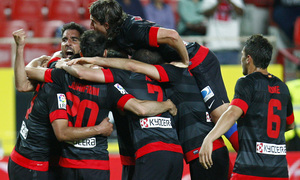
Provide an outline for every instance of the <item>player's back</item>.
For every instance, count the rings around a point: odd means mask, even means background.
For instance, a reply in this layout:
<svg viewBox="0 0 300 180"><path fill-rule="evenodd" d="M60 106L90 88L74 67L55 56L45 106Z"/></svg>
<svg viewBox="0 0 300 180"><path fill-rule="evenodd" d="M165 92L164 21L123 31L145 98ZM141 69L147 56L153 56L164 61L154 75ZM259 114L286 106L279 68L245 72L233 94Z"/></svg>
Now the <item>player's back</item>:
<svg viewBox="0 0 300 180"><path fill-rule="evenodd" d="M287 86L280 80L271 74L267 75L258 72L239 79L241 86L236 88L236 91L244 91L247 97L245 107L248 106L247 113L242 116L238 121L238 128L240 147L236 162L237 169L233 170L237 173L266 177L288 177L286 154L286 148L284 134L286 127L286 119L292 112L292 108L290 96Z"/></svg>

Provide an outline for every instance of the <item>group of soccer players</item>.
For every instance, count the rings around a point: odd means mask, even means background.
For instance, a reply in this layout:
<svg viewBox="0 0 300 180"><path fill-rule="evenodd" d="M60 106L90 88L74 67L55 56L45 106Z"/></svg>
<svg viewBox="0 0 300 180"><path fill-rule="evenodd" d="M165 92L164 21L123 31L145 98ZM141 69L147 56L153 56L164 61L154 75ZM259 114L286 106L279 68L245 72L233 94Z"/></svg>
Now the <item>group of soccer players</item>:
<svg viewBox="0 0 300 180"><path fill-rule="evenodd" d="M219 63L215 55L207 48L197 43L185 43L175 30L163 28L152 22L124 13L120 5L114 0L98 0L93 3L90 8L92 30L84 31L77 23L69 23L64 26L62 33L61 52L54 54L49 62L49 57L43 56L32 61L24 68L23 53L26 35L24 31L20 30L13 33L17 45L15 67L16 88L21 91L36 90L34 94L9 161L9 175L11 179L109 179L109 161L107 149L107 137L112 131L112 125L107 118L109 110L113 112L117 131L120 154L123 167L122 179L181 179L183 168L183 158L190 166L191 179L230 179L232 169L226 147L220 135L225 134L237 152L255 152L256 148L249 150L249 142L267 144L271 142L277 147L283 146L282 138L287 116L289 128L293 126L293 118L288 90L282 85L278 85L278 97L272 100L260 119L267 117L268 122L266 126L268 134L272 138L281 140L255 139L250 137L254 132L249 132L248 137L242 137L239 130L239 142L235 121L240 117L251 121L256 111L250 106L259 106L250 99L245 100L249 94L256 93L242 87L236 90L235 100L230 105L222 78ZM268 47L265 54L257 52L254 46L244 51L243 68L247 69L245 76L261 68L266 69L271 59L272 49L262 36L253 40L265 45L260 48ZM202 142L208 141L206 137L220 118L226 125L226 131L213 136L212 146L201 150ZM239 170L240 166L234 168L234 174L239 174L243 176L276 177L286 178L285 165L283 161L281 167L285 173L269 174L255 174L256 171ZM232 122L226 123L225 117L233 107L243 111ZM266 91L260 96L260 103L263 104L270 99ZM241 129L247 129L252 125L241 123ZM255 163L257 169L264 167L265 163ZM248 158L244 164L253 165ZM286 158L282 151L278 156ZM68 62L65 58L74 59ZM263 58L255 54L262 54ZM49 68L55 65L55 69Z"/></svg>

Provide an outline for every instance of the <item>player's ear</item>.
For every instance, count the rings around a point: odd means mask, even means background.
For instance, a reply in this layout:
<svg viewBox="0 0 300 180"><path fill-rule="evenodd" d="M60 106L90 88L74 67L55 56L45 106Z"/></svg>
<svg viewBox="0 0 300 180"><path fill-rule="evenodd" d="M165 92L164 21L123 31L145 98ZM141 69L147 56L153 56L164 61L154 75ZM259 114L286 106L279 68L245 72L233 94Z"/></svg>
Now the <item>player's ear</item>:
<svg viewBox="0 0 300 180"><path fill-rule="evenodd" d="M109 50L105 49L103 55L103 57L107 57L107 53L108 51Z"/></svg>
<svg viewBox="0 0 300 180"><path fill-rule="evenodd" d="M106 21L104 24L104 26L106 30L109 29L109 25Z"/></svg>

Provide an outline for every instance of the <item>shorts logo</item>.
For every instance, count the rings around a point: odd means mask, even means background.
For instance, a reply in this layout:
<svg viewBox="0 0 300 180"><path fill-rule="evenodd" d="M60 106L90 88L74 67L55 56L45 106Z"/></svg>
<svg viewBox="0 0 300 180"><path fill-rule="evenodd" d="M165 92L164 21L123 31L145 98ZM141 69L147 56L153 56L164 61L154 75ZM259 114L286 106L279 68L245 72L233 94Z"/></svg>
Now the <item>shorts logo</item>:
<svg viewBox="0 0 300 180"><path fill-rule="evenodd" d="M284 144L279 145L275 144L266 143L260 142L256 142L256 153L262 154L277 155L286 155L286 145Z"/></svg>
<svg viewBox="0 0 300 180"><path fill-rule="evenodd" d="M128 94L126 90L118 83L117 83L113 86L117 87L115 88L118 89L121 94Z"/></svg>
<svg viewBox="0 0 300 180"><path fill-rule="evenodd" d="M75 141L74 140L73 145L78 148L92 148L96 146L96 138L94 137L90 138L84 139L83 140Z"/></svg>
<svg viewBox="0 0 300 180"><path fill-rule="evenodd" d="M208 112L206 112L206 122L212 122L211 119L211 118Z"/></svg>
<svg viewBox="0 0 300 180"><path fill-rule="evenodd" d="M66 98L65 94L59 93L57 95L58 104L58 108L61 109L66 109L66 103L67 105Z"/></svg>
<svg viewBox="0 0 300 180"><path fill-rule="evenodd" d="M171 120L170 118L158 117L147 117L149 118L144 118L140 119L140 122L141 128L172 128Z"/></svg>
<svg viewBox="0 0 300 180"><path fill-rule="evenodd" d="M20 133L24 139L26 139L28 134L28 129L24 121L23 121L20 129Z"/></svg>
<svg viewBox="0 0 300 180"><path fill-rule="evenodd" d="M201 90L201 93L203 97L205 102L206 102L211 98L215 95L214 94L209 86L206 86L205 88Z"/></svg>

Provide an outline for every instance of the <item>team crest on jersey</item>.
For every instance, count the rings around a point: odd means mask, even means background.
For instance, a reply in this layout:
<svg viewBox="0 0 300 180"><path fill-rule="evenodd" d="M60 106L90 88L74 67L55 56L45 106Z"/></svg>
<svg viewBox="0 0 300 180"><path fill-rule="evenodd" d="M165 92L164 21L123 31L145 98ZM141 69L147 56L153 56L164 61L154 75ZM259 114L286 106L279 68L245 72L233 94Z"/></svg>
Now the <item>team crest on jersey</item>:
<svg viewBox="0 0 300 180"><path fill-rule="evenodd" d="M57 95L58 104L58 108L61 109L66 109L67 101L66 103L66 98L65 94L59 93Z"/></svg>
<svg viewBox="0 0 300 180"><path fill-rule="evenodd" d="M140 119L140 122L141 128L172 128L171 120L170 118L158 117L147 117L149 118L144 118Z"/></svg>
<svg viewBox="0 0 300 180"><path fill-rule="evenodd" d="M201 93L203 97L205 102L206 102L211 98L215 95L214 94L210 87L208 86L205 87L205 88L201 90Z"/></svg>
<svg viewBox="0 0 300 180"><path fill-rule="evenodd" d="M94 148L96 145L96 138L94 137L90 137L92 138L83 139L83 140L75 141L74 140L73 145L78 148Z"/></svg>
<svg viewBox="0 0 300 180"><path fill-rule="evenodd" d="M256 142L256 153L262 154L277 155L286 155L286 145L284 144L279 145L277 144L273 144L260 142Z"/></svg>
<svg viewBox="0 0 300 180"><path fill-rule="evenodd" d="M121 94L128 94L126 90L118 83L117 82L114 86L119 90Z"/></svg>
<svg viewBox="0 0 300 180"><path fill-rule="evenodd" d="M20 129L20 133L24 139L26 139L28 134L28 129L24 121L23 121Z"/></svg>

